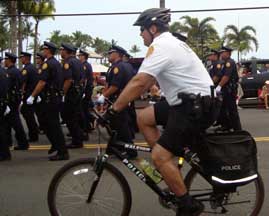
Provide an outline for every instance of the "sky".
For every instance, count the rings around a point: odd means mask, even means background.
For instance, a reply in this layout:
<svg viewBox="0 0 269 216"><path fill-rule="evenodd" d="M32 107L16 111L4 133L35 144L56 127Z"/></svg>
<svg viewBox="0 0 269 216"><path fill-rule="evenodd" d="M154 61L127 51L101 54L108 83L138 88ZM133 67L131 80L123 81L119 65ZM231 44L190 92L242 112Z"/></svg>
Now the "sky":
<svg viewBox="0 0 269 216"><path fill-rule="evenodd" d="M114 40L128 51L133 45L137 45L142 51L135 57L144 56L146 52L146 48L143 44L143 40L139 35L139 27L131 26L139 15L119 15L117 16L92 16L70 17L55 17L55 20L49 19L41 22L39 29L41 42L49 37L51 32L55 30L61 30L61 33L69 34L78 30L88 34L94 37L99 37L108 41ZM173 13L171 17L172 22L179 21L180 17L187 15L192 17L196 17L200 20L209 16L213 17L217 20L212 23L220 35L223 35L224 28L228 25L233 24L240 28L247 25L253 26L257 32L256 36L259 43L259 48L257 52L255 50L242 57L247 58L254 56L258 58L265 58L269 59L269 28L268 24L269 18L269 9L265 10L230 11L221 12L187 13ZM119 0L115 1L111 0L55 0L56 9L56 13L90 13L113 12L137 12L154 7L159 7L159 0ZM269 0L228 0L224 1L208 0L190 0L186 1L176 0L166 0L165 6L173 11L180 10L205 9L241 7L252 7L269 6ZM236 52L232 55L236 59Z"/></svg>

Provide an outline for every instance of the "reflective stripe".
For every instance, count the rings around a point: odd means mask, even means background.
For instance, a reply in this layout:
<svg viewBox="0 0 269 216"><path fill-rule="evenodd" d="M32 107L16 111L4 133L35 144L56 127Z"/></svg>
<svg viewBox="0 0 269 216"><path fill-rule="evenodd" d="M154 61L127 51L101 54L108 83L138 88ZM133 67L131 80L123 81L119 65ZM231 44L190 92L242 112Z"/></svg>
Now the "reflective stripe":
<svg viewBox="0 0 269 216"><path fill-rule="evenodd" d="M223 184L239 183L240 183L252 180L257 178L259 176L256 174L253 175L245 178L234 180L224 180L214 176L212 176L212 180Z"/></svg>

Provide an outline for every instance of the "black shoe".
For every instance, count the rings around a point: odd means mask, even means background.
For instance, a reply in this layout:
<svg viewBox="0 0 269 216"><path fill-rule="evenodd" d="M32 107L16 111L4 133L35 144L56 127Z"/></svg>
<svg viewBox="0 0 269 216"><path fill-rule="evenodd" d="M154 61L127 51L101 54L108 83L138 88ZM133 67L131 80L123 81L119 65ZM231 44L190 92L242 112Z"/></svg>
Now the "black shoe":
<svg viewBox="0 0 269 216"><path fill-rule="evenodd" d="M67 145L68 150L69 149L72 149L83 148L83 144L71 144L73 143Z"/></svg>
<svg viewBox="0 0 269 216"><path fill-rule="evenodd" d="M16 146L15 145L14 150L28 150L29 146Z"/></svg>
<svg viewBox="0 0 269 216"><path fill-rule="evenodd" d="M64 153L59 153L59 151L56 155L52 156L49 157L49 160L52 161L69 160L69 156L68 152Z"/></svg>
<svg viewBox="0 0 269 216"><path fill-rule="evenodd" d="M204 209L204 205L199 201L195 199L189 195L184 195L181 199L181 196L177 202L178 206L178 207L176 216L198 216L202 213Z"/></svg>
<svg viewBox="0 0 269 216"><path fill-rule="evenodd" d="M54 148L52 147L48 150L48 154L51 154L55 152L56 151L58 151Z"/></svg>
<svg viewBox="0 0 269 216"><path fill-rule="evenodd" d="M0 161L7 161L11 160L11 155L0 155Z"/></svg>

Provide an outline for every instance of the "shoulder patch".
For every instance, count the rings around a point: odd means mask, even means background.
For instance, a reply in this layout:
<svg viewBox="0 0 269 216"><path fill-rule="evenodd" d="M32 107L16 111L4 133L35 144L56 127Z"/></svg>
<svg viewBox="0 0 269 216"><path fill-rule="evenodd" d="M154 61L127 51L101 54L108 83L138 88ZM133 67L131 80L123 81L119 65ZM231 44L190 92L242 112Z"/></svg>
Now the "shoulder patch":
<svg viewBox="0 0 269 216"><path fill-rule="evenodd" d="M69 68L69 64L67 63L64 64L64 69L68 70Z"/></svg>
<svg viewBox="0 0 269 216"><path fill-rule="evenodd" d="M42 73L42 69L38 69L38 74L41 74Z"/></svg>
<svg viewBox="0 0 269 216"><path fill-rule="evenodd" d="M45 62L42 66L42 70L44 70L48 68L48 64L46 63Z"/></svg>
<svg viewBox="0 0 269 216"><path fill-rule="evenodd" d="M22 74L23 76L27 75L27 70L25 68L23 71L22 69Z"/></svg>
<svg viewBox="0 0 269 216"><path fill-rule="evenodd" d="M232 66L231 65L230 62L227 62L225 66L228 67Z"/></svg>
<svg viewBox="0 0 269 216"><path fill-rule="evenodd" d="M84 68L85 71L87 69L85 65L84 65L83 69Z"/></svg>
<svg viewBox="0 0 269 216"><path fill-rule="evenodd" d="M117 67L116 66L113 70L113 73L116 74L119 72L119 68Z"/></svg>
<svg viewBox="0 0 269 216"><path fill-rule="evenodd" d="M217 69L221 69L221 64L217 64Z"/></svg>
<svg viewBox="0 0 269 216"><path fill-rule="evenodd" d="M154 51L154 47L152 46L151 45L148 49L146 56L146 58L150 56Z"/></svg>

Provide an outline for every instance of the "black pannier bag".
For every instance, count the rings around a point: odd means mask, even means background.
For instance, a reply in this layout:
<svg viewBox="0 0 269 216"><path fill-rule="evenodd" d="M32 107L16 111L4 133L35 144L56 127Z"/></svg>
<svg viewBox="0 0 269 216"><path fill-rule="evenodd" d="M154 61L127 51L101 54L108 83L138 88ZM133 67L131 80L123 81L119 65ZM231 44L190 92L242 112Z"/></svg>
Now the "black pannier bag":
<svg viewBox="0 0 269 216"><path fill-rule="evenodd" d="M258 177L257 166L257 150L255 141L251 135L246 131L237 131L237 132L206 134L203 139L205 143L200 145L200 149L198 151L198 155L201 161L201 164L206 174L212 180L212 184L217 186L234 185L243 185L250 182Z"/></svg>

